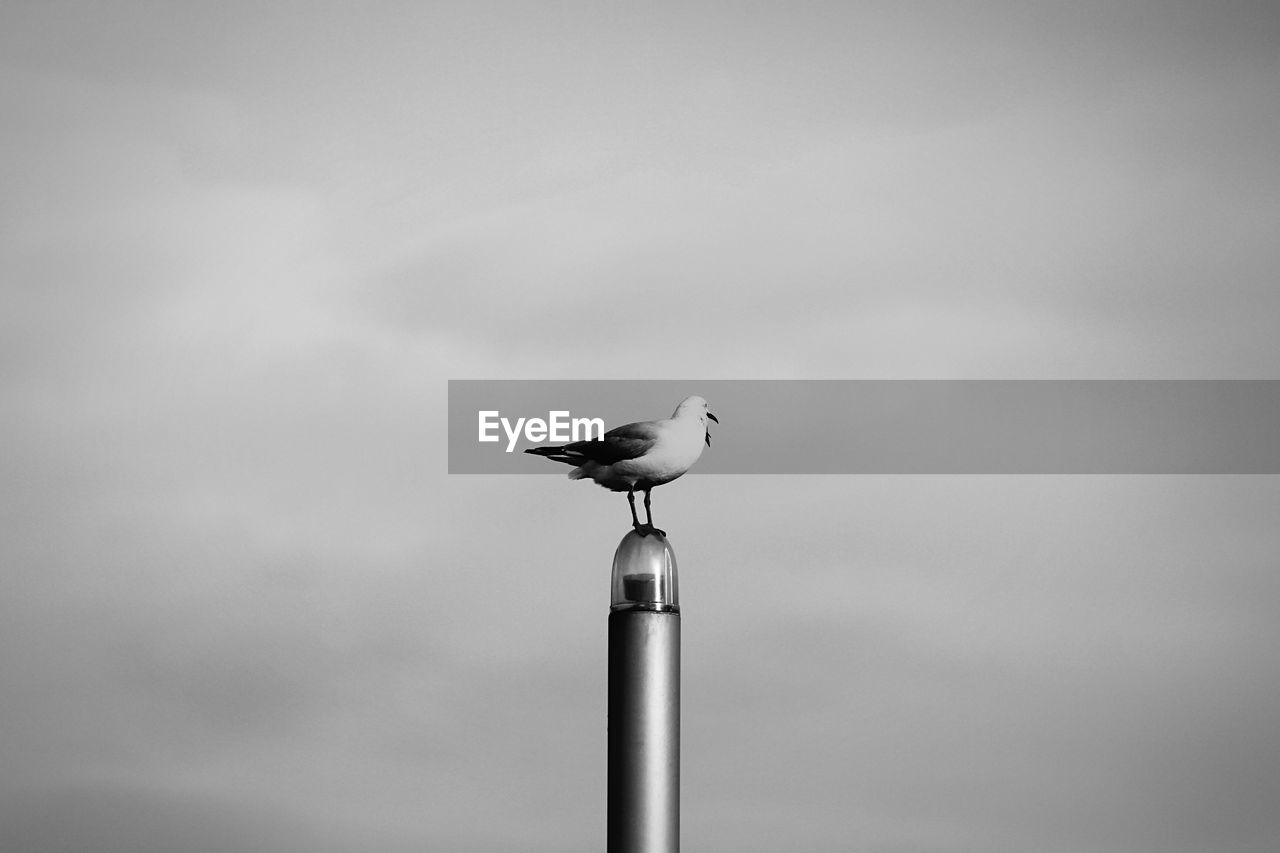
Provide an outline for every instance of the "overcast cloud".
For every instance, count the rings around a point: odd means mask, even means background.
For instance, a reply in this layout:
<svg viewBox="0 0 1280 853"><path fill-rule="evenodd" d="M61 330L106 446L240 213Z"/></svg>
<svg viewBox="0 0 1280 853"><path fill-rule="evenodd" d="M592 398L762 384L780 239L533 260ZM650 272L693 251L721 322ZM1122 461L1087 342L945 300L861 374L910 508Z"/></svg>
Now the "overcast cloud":
<svg viewBox="0 0 1280 853"><path fill-rule="evenodd" d="M0 10L0 419L5 437L0 484L0 849L19 851L591 851L603 846L606 571L629 517L622 497L560 478L445 475L447 378L690 378L829 378L1276 378L1280 255L1280 15L1267 3L552 4L14 2ZM679 553L684 626L683 839L689 851L1270 852L1280 836L1280 752L1274 728L1280 689L1280 485L1275 477L757 477L693 475L655 492L655 514ZM766 413L717 409L723 434Z"/></svg>

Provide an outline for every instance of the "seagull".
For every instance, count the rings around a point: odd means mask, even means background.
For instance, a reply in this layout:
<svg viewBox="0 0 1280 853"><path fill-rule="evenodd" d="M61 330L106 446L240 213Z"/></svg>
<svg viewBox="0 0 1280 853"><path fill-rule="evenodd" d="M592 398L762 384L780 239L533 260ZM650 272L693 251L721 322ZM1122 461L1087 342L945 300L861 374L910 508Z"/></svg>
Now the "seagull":
<svg viewBox="0 0 1280 853"><path fill-rule="evenodd" d="M642 537L652 533L665 537L665 532L652 525L650 489L670 482L685 474L699 458L705 446L712 444L707 420L719 422L715 415L709 412L707 400L699 396L689 396L681 402L670 418L629 424L610 430L599 440L580 441L560 446L543 446L526 449L526 453L542 456L554 461L576 466L568 475L570 479L589 479L613 491L627 491L634 528ZM635 493L637 489L643 491L647 522L641 526L636 512Z"/></svg>

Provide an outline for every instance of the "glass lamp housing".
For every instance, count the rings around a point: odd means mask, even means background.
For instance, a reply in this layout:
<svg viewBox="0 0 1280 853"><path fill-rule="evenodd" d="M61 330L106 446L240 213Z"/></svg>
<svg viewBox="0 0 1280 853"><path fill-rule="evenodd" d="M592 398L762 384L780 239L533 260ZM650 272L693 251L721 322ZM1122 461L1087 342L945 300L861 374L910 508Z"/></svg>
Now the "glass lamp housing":
<svg viewBox="0 0 1280 853"><path fill-rule="evenodd" d="M654 534L643 536L633 529L621 541L614 555L611 583L611 611L636 609L679 612L677 567L674 552L665 536Z"/></svg>

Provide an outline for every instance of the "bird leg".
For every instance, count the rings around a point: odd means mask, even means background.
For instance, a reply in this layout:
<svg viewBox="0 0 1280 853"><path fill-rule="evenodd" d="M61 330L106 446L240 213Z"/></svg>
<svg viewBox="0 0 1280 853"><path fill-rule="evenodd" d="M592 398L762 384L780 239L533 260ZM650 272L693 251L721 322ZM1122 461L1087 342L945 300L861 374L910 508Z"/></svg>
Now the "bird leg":
<svg viewBox="0 0 1280 853"><path fill-rule="evenodd" d="M643 535L646 535L638 519L635 503L634 490L634 485L628 491L627 495L633 520L633 528Z"/></svg>
<svg viewBox="0 0 1280 853"><path fill-rule="evenodd" d="M665 537L665 531L655 528L652 522L650 489L644 489L644 505L646 512L647 522L645 526L649 532Z"/></svg>

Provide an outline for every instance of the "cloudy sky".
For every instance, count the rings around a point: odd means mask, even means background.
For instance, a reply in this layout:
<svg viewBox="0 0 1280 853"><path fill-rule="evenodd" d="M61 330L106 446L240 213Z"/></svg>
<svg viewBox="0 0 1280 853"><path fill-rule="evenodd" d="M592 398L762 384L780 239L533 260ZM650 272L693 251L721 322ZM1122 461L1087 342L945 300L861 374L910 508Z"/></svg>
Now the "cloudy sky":
<svg viewBox="0 0 1280 853"><path fill-rule="evenodd" d="M29 852L594 851L604 842L604 645L610 556L629 519L623 498L558 477L446 475L446 381L451 378L632 378L697 379L868 378L1274 378L1280 310L1280 14L1266 2L569 4L18 2L0 10L0 409L6 450L0 457L0 849ZM680 560L684 630L683 837L687 850L1051 853L1270 853L1279 834L1280 485L1275 477L692 476L654 494ZM718 409L723 434L766 413Z"/></svg>

